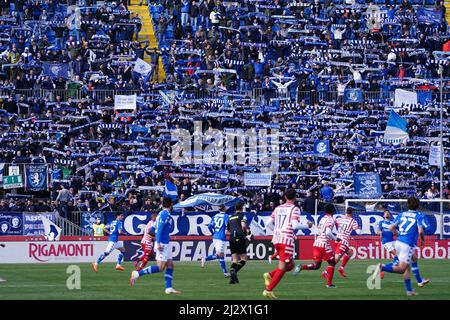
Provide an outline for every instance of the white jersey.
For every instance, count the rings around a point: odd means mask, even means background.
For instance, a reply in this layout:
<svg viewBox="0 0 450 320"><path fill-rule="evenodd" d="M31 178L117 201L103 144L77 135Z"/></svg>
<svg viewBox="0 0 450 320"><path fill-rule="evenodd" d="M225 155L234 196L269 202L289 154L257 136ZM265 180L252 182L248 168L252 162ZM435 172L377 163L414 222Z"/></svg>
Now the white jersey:
<svg viewBox="0 0 450 320"><path fill-rule="evenodd" d="M341 239L341 243L347 246L349 245L349 242L352 231L359 229L358 222L357 224L356 220L349 216L346 216L336 219L336 224L338 231L337 237Z"/></svg>
<svg viewBox="0 0 450 320"><path fill-rule="evenodd" d="M143 236L141 242L141 244L149 245L153 243L152 238L150 234L150 231L153 226L155 222L156 221L150 220L147 224L145 228Z"/></svg>
<svg viewBox="0 0 450 320"><path fill-rule="evenodd" d="M318 234L314 242L313 246L316 247L331 249L330 242L332 239L325 233L328 228L332 231L335 225L335 221L334 218L330 215L325 215L320 221L318 227Z"/></svg>
<svg viewBox="0 0 450 320"><path fill-rule="evenodd" d="M284 244L293 247L295 242L295 238L294 229L291 222L295 220L299 221L300 217L300 209L293 204L286 203L275 208L271 216L274 221L274 229L273 234L272 243L277 244Z"/></svg>

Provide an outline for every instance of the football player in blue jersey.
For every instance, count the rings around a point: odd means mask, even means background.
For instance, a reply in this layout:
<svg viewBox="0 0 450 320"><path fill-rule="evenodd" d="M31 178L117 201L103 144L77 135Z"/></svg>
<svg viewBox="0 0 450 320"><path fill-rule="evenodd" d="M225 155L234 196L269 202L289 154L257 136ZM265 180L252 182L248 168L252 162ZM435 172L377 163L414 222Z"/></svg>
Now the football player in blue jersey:
<svg viewBox="0 0 450 320"><path fill-rule="evenodd" d="M403 274L404 281L407 295L411 297L418 294L412 289L410 277L411 262L415 252L418 239L420 239L422 244L424 240L424 229L426 225L423 214L417 211L420 205L420 201L415 197L410 197L407 201L408 210L399 214L389 228L392 233L397 236L394 246L398 259L398 265L394 265L392 262L385 265L380 263L373 276L373 280L382 272L399 273Z"/></svg>
<svg viewBox="0 0 450 320"><path fill-rule="evenodd" d="M139 271L132 271L130 279L130 284L133 285L138 278L145 275L152 274L165 271L165 294L178 294L182 293L176 290L172 286L174 267L172 256L170 241L170 234L174 222L171 216L172 206L172 200L169 198L163 198L163 209L160 211L152 228L151 233L156 235L155 245L156 251L156 257L157 265L151 266L148 267Z"/></svg>
<svg viewBox="0 0 450 320"><path fill-rule="evenodd" d="M105 233L109 234L109 241L107 247L104 252L98 257L97 261L92 263L92 266L95 272L98 272L98 267L101 262L115 249L119 250L119 254L117 260L116 268L115 269L120 271L124 271L124 269L121 265L124 257L125 248L124 247L123 241L119 241L119 235L125 234L123 225L124 213L116 213L116 219L110 223L111 224L104 228Z"/></svg>
<svg viewBox="0 0 450 320"><path fill-rule="evenodd" d="M226 213L226 207L222 204L219 209L219 213L214 216L211 221L208 227L212 234L214 249L215 247L215 254L208 255L206 258L202 258L201 262L201 266L204 267L206 262L209 261L218 259L220 266L225 277L229 277L230 275L227 271L225 261L226 236L226 228L228 223L229 217Z"/></svg>

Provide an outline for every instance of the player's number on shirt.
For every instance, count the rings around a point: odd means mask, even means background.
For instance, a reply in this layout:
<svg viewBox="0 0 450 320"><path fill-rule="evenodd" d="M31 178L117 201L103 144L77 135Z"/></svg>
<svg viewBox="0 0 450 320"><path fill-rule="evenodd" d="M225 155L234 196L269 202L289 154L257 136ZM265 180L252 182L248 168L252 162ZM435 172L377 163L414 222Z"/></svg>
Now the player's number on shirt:
<svg viewBox="0 0 450 320"><path fill-rule="evenodd" d="M414 218L402 217L400 218L401 222L399 226L399 231L403 234L405 234L412 228L416 221Z"/></svg>
<svg viewBox="0 0 450 320"><path fill-rule="evenodd" d="M116 228L116 226L115 225L111 225L110 230L111 233L115 233L114 232Z"/></svg>
<svg viewBox="0 0 450 320"><path fill-rule="evenodd" d="M222 227L224 223L224 219L222 218L217 218L215 219L214 220L214 228L215 232L218 232Z"/></svg>
<svg viewBox="0 0 450 320"><path fill-rule="evenodd" d="M284 226L284 224L286 220L287 216L285 215L278 214L277 217L277 227L279 228L283 228Z"/></svg>

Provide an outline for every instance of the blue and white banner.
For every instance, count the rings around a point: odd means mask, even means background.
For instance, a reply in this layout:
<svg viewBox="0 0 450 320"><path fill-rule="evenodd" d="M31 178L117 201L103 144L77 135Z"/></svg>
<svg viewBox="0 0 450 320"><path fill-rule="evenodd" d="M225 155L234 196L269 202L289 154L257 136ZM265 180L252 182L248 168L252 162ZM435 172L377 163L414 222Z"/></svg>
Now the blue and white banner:
<svg viewBox="0 0 450 320"><path fill-rule="evenodd" d="M172 214L173 223L171 231L172 236L211 236L208 225L217 211L205 213L203 212L195 212L184 214ZM361 235L375 235L379 222L383 220L383 208L379 211L375 212L370 209L360 208L355 210L354 217L362 229ZM124 228L127 233L131 235L142 235L151 216L151 212L135 212L125 215L124 224ZM255 236L271 235L270 229L266 228L266 224L272 212L258 212L256 215L251 212L247 212L246 215L248 224ZM437 235L441 231L438 223L440 220L440 215L437 211L435 214L426 214L430 227L425 231L427 235ZM300 217L300 222L305 224L307 220L312 221L316 227L324 214L321 212L317 214L302 213ZM445 211L444 222L444 236L450 236L450 213ZM314 227L310 229L298 230L297 235L316 235L318 229ZM114 213L108 211L106 224L116 219ZM343 211L335 214L335 217L343 216ZM392 210L394 217L400 211ZM383 207L387 208L388 202Z"/></svg>
<svg viewBox="0 0 450 320"><path fill-rule="evenodd" d="M354 181L354 186L355 194L360 198L379 198L382 194L382 190L380 177L378 173L355 173L353 177Z"/></svg>
<svg viewBox="0 0 450 320"><path fill-rule="evenodd" d="M407 126L407 121L405 120L398 114L395 111L391 111L384 134L383 142L397 144L404 143L408 139Z"/></svg>
<svg viewBox="0 0 450 320"><path fill-rule="evenodd" d="M314 142L314 154L317 155L328 155L330 152L330 144L329 140L318 140Z"/></svg>
<svg viewBox="0 0 450 320"><path fill-rule="evenodd" d="M21 213L0 213L0 236L7 236L22 235L23 231L23 218Z"/></svg>
<svg viewBox="0 0 450 320"><path fill-rule="evenodd" d="M39 191L48 190L48 168L46 164L26 164L25 170L26 178L26 189L32 191Z"/></svg>
<svg viewBox="0 0 450 320"><path fill-rule="evenodd" d="M47 213L36 214L28 213L23 213L23 235L26 236L43 236L44 234L44 226L42 222L41 216L43 216L48 219L54 222L56 218L56 214L52 212Z"/></svg>
<svg viewBox="0 0 450 320"><path fill-rule="evenodd" d="M69 72L69 67L67 63L55 63L43 62L42 65L42 73L47 76L54 78L60 77L64 78L68 78Z"/></svg>
<svg viewBox="0 0 450 320"><path fill-rule="evenodd" d="M364 95L362 89L345 89L344 94L344 103L359 103L364 102Z"/></svg>
<svg viewBox="0 0 450 320"><path fill-rule="evenodd" d="M40 215L41 219L44 229L44 237L45 237L47 241L59 241L60 237L62 233L62 229L50 220L44 215Z"/></svg>
<svg viewBox="0 0 450 320"><path fill-rule="evenodd" d="M190 197L184 201L181 202L175 205L174 208L175 209L189 208L201 206L206 206L217 207L221 205L224 205L228 207L235 205L239 198L228 195L224 195L215 193L203 193Z"/></svg>
<svg viewBox="0 0 450 320"><path fill-rule="evenodd" d="M438 24L441 22L442 18L442 10L439 9L435 9L427 8L419 6L417 9L417 18L419 23L428 24L426 25Z"/></svg>
<svg viewBox="0 0 450 320"><path fill-rule="evenodd" d="M81 213L81 217L80 226L85 233L89 235L93 235L93 230L92 226L99 217L102 221L103 219L103 212L95 211L97 212L83 212Z"/></svg>
<svg viewBox="0 0 450 320"><path fill-rule="evenodd" d="M164 197L168 197L169 198L173 201L177 201L176 200L178 197L178 191L177 187L172 181L168 180L166 180L164 191Z"/></svg>
<svg viewBox="0 0 450 320"><path fill-rule="evenodd" d="M270 173L256 173L244 172L244 182L245 186L263 186L270 187L271 185L272 174Z"/></svg>

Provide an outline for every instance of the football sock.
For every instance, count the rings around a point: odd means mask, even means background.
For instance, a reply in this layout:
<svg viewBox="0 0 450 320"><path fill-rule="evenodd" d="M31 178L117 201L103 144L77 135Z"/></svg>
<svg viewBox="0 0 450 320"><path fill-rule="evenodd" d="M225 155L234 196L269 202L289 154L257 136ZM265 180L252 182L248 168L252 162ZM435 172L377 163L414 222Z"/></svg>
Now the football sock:
<svg viewBox="0 0 450 320"><path fill-rule="evenodd" d="M409 291L413 291L412 288L411 284L411 280L409 279L405 279L404 281L406 290Z"/></svg>
<svg viewBox="0 0 450 320"><path fill-rule="evenodd" d="M342 267L344 268L348 262L350 258L347 254L345 254L342 259L341 266Z"/></svg>
<svg viewBox="0 0 450 320"><path fill-rule="evenodd" d="M397 256L396 255L393 259L392 263L395 265L397 265L399 262L399 260Z"/></svg>
<svg viewBox="0 0 450 320"><path fill-rule="evenodd" d="M205 260L208 261L214 260L217 259L217 255L213 254L214 255L208 255Z"/></svg>
<svg viewBox="0 0 450 320"><path fill-rule="evenodd" d="M144 275L149 274L160 272L159 267L157 266L150 266L150 267L143 269L139 271L138 270L139 276L140 276Z"/></svg>
<svg viewBox="0 0 450 320"><path fill-rule="evenodd" d="M224 257L222 257L218 259L219 263L219 264L223 272L224 273L228 272L227 271L225 262Z"/></svg>
<svg viewBox="0 0 450 320"><path fill-rule="evenodd" d="M310 263L312 264L302 265L301 270L316 270L316 264L314 263Z"/></svg>
<svg viewBox="0 0 450 320"><path fill-rule="evenodd" d="M120 252L117 259L117 263L119 266L122 262L124 257L124 254L121 252Z"/></svg>
<svg viewBox="0 0 450 320"><path fill-rule="evenodd" d="M275 274L278 269L275 269L271 271L270 270L269 275L273 278Z"/></svg>
<svg viewBox="0 0 450 320"><path fill-rule="evenodd" d="M274 290L272 289L277 286L277 285L280 281L284 275L285 273L286 272L280 269L276 269L273 276L271 281L269 285L266 288L266 290L270 291Z"/></svg>
<svg viewBox="0 0 450 320"><path fill-rule="evenodd" d="M245 260L240 260L237 265L237 267L236 272L237 272L245 266L246 262Z"/></svg>
<svg viewBox="0 0 450 320"><path fill-rule="evenodd" d="M329 266L326 268L327 274L328 272L327 281L327 285L331 285L332 283L333 278L335 269L335 266Z"/></svg>
<svg viewBox="0 0 450 320"><path fill-rule="evenodd" d="M103 253L98 257L97 262L97 264L99 264L106 258L108 254L104 253Z"/></svg>
<svg viewBox="0 0 450 320"><path fill-rule="evenodd" d="M418 264L417 262L412 262L411 266L411 270L415 277L418 283L420 283L422 282L422 278L421 278L419 269Z"/></svg>
<svg viewBox="0 0 450 320"><path fill-rule="evenodd" d="M392 272L393 272L393 263L389 263L389 264L384 265L381 270L381 271Z"/></svg>
<svg viewBox="0 0 450 320"><path fill-rule="evenodd" d="M138 271L142 270L146 265L148 262L148 257L144 256L146 257L143 257L143 258L140 265L137 270Z"/></svg>
<svg viewBox="0 0 450 320"><path fill-rule="evenodd" d="M166 289L168 288L172 288L173 273L174 269L171 269L167 268L165 274L165 285Z"/></svg>
<svg viewBox="0 0 450 320"><path fill-rule="evenodd" d="M236 268L237 270L237 263L234 262L231 264L230 271L232 273L234 272L235 273L237 272Z"/></svg>

